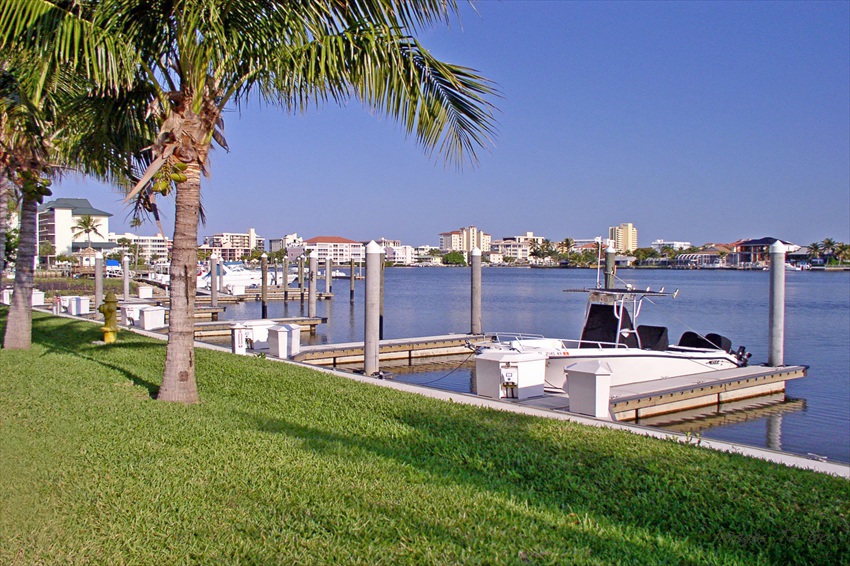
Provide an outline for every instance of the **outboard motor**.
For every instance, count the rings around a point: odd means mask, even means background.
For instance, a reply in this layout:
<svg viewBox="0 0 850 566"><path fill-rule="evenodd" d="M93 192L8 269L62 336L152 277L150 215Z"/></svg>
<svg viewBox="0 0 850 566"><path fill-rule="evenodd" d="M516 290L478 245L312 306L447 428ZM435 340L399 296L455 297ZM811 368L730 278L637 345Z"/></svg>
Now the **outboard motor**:
<svg viewBox="0 0 850 566"><path fill-rule="evenodd" d="M752 354L746 351L746 346L741 346L736 350L735 356L740 363L742 367L746 367L749 359L752 355Z"/></svg>

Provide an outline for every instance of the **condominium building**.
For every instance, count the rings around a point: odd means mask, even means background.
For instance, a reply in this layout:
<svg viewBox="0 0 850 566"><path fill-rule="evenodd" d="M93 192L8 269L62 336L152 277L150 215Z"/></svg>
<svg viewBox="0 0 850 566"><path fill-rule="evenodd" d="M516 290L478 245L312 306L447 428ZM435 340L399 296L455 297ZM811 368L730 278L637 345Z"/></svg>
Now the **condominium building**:
<svg viewBox="0 0 850 566"><path fill-rule="evenodd" d="M309 255L312 251L316 251L320 262L330 258L337 264L348 263L352 260L360 262L365 260L365 247L363 243L336 236L318 236L287 247L287 256L292 260L302 255Z"/></svg>
<svg viewBox="0 0 850 566"><path fill-rule="evenodd" d="M692 247L691 242L670 241L666 241L661 239L651 242L651 248L656 251L660 252L664 247L670 248L674 250L682 250L687 249Z"/></svg>
<svg viewBox="0 0 850 566"><path fill-rule="evenodd" d="M638 248L638 239L637 230L632 223L625 223L618 226L609 228L609 239L613 240L615 250L620 253L628 253Z"/></svg>
<svg viewBox="0 0 850 566"><path fill-rule="evenodd" d="M513 258L514 261L521 262L528 262L532 247L531 241L518 241L513 238L506 238L504 239L491 242L488 252L492 254L497 254L501 255L503 262L505 258ZM491 262L493 261L491 255Z"/></svg>
<svg viewBox="0 0 850 566"><path fill-rule="evenodd" d="M209 237L205 237L202 249L215 253L224 261L239 261L244 257L250 255L252 251L256 249L263 250L265 246L265 239L258 236L253 228L250 228L247 233L219 233Z"/></svg>
<svg viewBox="0 0 850 566"><path fill-rule="evenodd" d="M440 249L444 251L458 251L469 252L476 247L480 250L490 250L491 236L478 229L474 226L470 226L454 231L439 234L440 242Z"/></svg>
<svg viewBox="0 0 850 566"><path fill-rule="evenodd" d="M151 264L156 259L165 259L169 257L172 244L171 240L159 234L152 236L141 236L131 233L118 234L116 233L109 233L108 240L116 245L115 251L130 255L137 254L139 262Z"/></svg>
<svg viewBox="0 0 850 566"><path fill-rule="evenodd" d="M295 233L285 235L283 238L269 239L269 250L271 253L286 249L290 246L299 244L304 240Z"/></svg>
<svg viewBox="0 0 850 566"><path fill-rule="evenodd" d="M413 265L416 261L415 249L409 245L389 245L383 247L385 254L385 261L397 265Z"/></svg>
<svg viewBox="0 0 850 566"><path fill-rule="evenodd" d="M74 198L59 198L47 202L38 207L38 246L47 243L53 245L55 255L70 255L89 247L99 251L110 251L115 246L108 240L108 221L112 214L93 208L88 199ZM90 216L98 232L78 233L75 227L79 219L86 215Z"/></svg>

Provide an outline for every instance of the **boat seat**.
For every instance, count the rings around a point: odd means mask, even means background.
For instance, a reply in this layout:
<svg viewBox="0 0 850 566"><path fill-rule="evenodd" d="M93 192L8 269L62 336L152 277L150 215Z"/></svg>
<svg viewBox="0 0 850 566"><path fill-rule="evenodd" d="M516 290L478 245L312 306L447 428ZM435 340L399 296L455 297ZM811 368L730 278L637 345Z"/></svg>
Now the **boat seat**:
<svg viewBox="0 0 850 566"><path fill-rule="evenodd" d="M713 344L719 349L724 351L728 353L732 353L732 345L731 340L724 336L714 333L710 333L706 335L706 339Z"/></svg>
<svg viewBox="0 0 850 566"><path fill-rule="evenodd" d="M636 335L633 331L633 326L628 310L623 309L621 330L631 331L624 336L617 334L618 322L614 310L614 306L601 304L591 304L586 323L582 331L580 348L598 348L601 342L603 347L613 347L618 343L633 348L638 348L638 340Z"/></svg>
<svg viewBox="0 0 850 566"><path fill-rule="evenodd" d="M666 351L669 345L668 328L662 326L640 325L636 328L641 348L650 350L661 351Z"/></svg>
<svg viewBox="0 0 850 566"><path fill-rule="evenodd" d="M731 341L727 338L720 335L711 333L704 336L692 331L686 331L681 338L678 345L684 347L708 349L717 349L729 352L731 349Z"/></svg>

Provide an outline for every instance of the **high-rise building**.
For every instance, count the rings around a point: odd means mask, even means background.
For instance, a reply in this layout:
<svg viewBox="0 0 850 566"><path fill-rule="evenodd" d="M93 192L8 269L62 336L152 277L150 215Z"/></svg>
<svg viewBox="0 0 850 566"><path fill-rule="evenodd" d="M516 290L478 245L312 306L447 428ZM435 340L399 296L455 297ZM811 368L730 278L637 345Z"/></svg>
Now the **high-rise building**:
<svg viewBox="0 0 850 566"><path fill-rule="evenodd" d="M265 245L265 239L257 236L254 229L250 228L247 233L221 233L205 238L204 244L201 248L215 253L224 261L240 261L244 256L249 256L254 249L263 250Z"/></svg>
<svg viewBox="0 0 850 566"><path fill-rule="evenodd" d="M614 247L618 253L628 253L638 248L638 240L637 229L630 223L624 223L618 226L609 228L609 239L614 242Z"/></svg>
<svg viewBox="0 0 850 566"><path fill-rule="evenodd" d="M474 226L468 226L455 231L443 233L439 234L440 240L440 249L444 251L458 251L469 252L476 247L480 250L485 251L490 250L491 236L478 229Z"/></svg>

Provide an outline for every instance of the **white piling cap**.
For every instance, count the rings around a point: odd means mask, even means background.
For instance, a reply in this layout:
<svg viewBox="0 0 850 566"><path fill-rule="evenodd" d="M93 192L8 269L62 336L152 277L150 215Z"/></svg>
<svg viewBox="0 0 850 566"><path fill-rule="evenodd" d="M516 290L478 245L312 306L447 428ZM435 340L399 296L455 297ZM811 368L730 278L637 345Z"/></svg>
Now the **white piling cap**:
<svg viewBox="0 0 850 566"><path fill-rule="evenodd" d="M366 253L368 254L383 253L384 251L382 247L373 240L366 245Z"/></svg>
<svg viewBox="0 0 850 566"><path fill-rule="evenodd" d="M131 259L130 256L126 255L124 255L123 258L124 261L129 261Z"/></svg>
<svg viewBox="0 0 850 566"><path fill-rule="evenodd" d="M264 252L265 253L261 254L261 258L266 258L269 256Z"/></svg>
<svg viewBox="0 0 850 566"><path fill-rule="evenodd" d="M97 253L96 251L95 258L98 259L103 259L103 257L104 257L102 252L98 251Z"/></svg>
<svg viewBox="0 0 850 566"><path fill-rule="evenodd" d="M474 246L471 252L471 255L477 257L477 256L481 256L481 252L482 253L480 249Z"/></svg>
<svg viewBox="0 0 850 566"><path fill-rule="evenodd" d="M782 253L784 254L787 250L785 245L781 241L777 240L770 246L769 251L770 254L777 254Z"/></svg>
<svg viewBox="0 0 850 566"><path fill-rule="evenodd" d="M218 258L217 254L214 253L214 252L210 255L210 259L213 260L217 260Z"/></svg>
<svg viewBox="0 0 850 566"><path fill-rule="evenodd" d="M606 248L605 252L610 254L612 253L616 253L616 249L612 246L608 246L610 247Z"/></svg>
<svg viewBox="0 0 850 566"><path fill-rule="evenodd" d="M308 255L308 257L312 259L314 258L318 258L318 254L317 250L313 249Z"/></svg>

